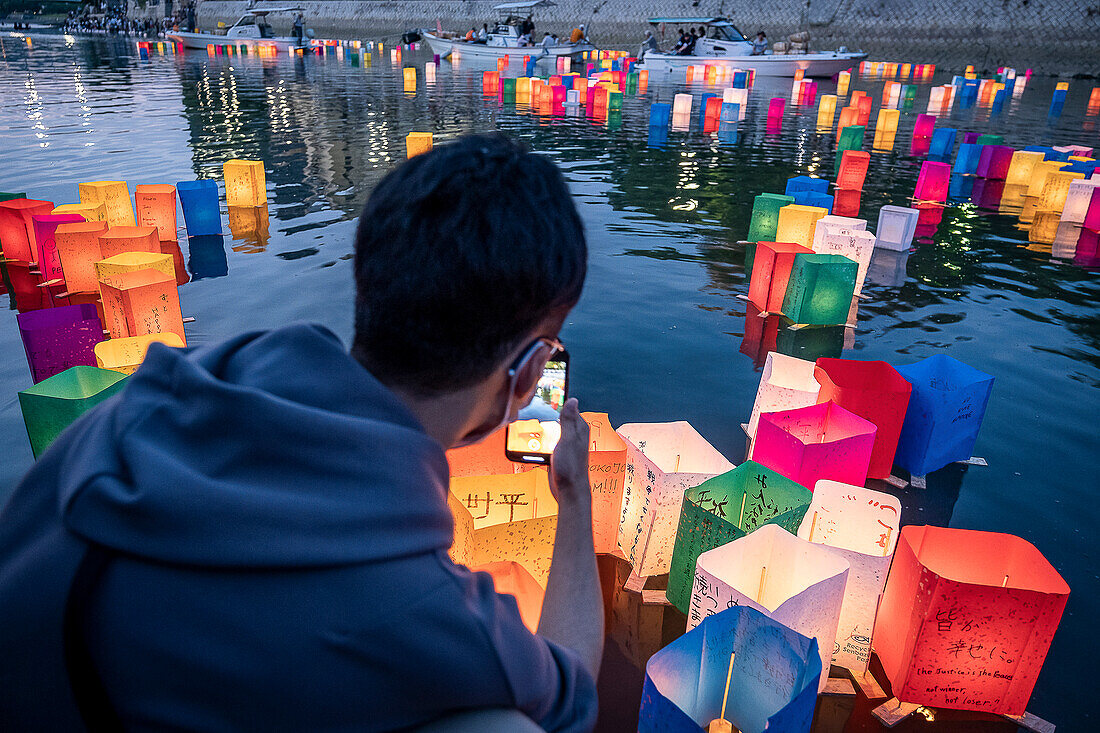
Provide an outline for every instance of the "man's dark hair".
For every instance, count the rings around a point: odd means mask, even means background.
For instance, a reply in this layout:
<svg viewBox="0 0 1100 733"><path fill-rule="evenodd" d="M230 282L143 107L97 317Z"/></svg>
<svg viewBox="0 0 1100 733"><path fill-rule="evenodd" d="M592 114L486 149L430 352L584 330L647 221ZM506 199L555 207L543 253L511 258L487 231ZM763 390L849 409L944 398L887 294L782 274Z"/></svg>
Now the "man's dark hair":
<svg viewBox="0 0 1100 733"><path fill-rule="evenodd" d="M548 159L531 153L501 135L471 135L412 158L387 175L373 191L362 212L357 229L355 269L357 295L352 355L382 382L427 396L468 387L486 378L539 322L556 309L571 306L579 299L586 273L587 248L582 224L560 171Z"/></svg>

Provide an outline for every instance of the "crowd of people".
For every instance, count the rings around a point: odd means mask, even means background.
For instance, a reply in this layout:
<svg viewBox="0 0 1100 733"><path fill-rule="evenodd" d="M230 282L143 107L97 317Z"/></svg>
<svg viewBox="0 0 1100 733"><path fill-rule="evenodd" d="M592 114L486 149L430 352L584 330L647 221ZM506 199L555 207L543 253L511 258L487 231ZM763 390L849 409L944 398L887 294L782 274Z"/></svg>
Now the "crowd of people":
<svg viewBox="0 0 1100 733"><path fill-rule="evenodd" d="M530 15L523 19L508 17L503 24L515 26L519 34L517 45L521 47L533 47L537 46L546 49L560 45L562 42L557 34L544 32L540 43L536 41L535 26ZM488 43L489 30L487 24L483 24L482 29L472 28L465 34L465 41L473 43L484 44ZM571 31L568 42L574 44L588 41L584 24L580 24Z"/></svg>
<svg viewBox="0 0 1100 733"><path fill-rule="evenodd" d="M694 54L698 40L706 37L706 29L703 25L698 28L689 27L686 31L680 27L678 40L671 53L678 55L689 56ZM639 58L644 57L647 52L661 52L652 31L647 31L639 51ZM752 46L752 55L763 55L766 51L768 44L766 33L762 29L751 42Z"/></svg>
<svg viewBox="0 0 1100 733"><path fill-rule="evenodd" d="M88 33L112 35L152 37L162 37L171 31L186 30L193 30L195 26L194 6L189 5L177 11L171 16L162 19L148 18L131 18L119 9L109 9L104 13L90 13L87 6L81 10L71 10L61 28L64 33Z"/></svg>

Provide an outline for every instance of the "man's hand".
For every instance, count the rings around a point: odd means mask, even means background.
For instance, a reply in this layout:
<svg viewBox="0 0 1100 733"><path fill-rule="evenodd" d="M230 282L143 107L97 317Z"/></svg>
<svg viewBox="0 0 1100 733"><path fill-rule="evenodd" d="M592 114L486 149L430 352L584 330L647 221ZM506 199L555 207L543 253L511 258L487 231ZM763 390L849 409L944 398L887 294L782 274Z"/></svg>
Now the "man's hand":
<svg viewBox="0 0 1100 733"><path fill-rule="evenodd" d="M590 431L589 426L579 413L577 398L570 398L564 404L560 418L561 436L551 458L549 480L552 493L559 503L591 505L591 494L588 471L588 455Z"/></svg>

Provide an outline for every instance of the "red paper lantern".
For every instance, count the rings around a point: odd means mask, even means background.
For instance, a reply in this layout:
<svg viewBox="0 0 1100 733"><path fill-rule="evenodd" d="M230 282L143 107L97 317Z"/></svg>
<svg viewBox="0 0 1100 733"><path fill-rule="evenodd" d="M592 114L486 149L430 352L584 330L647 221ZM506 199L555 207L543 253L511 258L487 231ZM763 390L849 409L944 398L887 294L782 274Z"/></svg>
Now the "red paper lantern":
<svg viewBox="0 0 1100 733"><path fill-rule="evenodd" d="M892 691L899 701L925 705L1015 715L1023 714L1064 609L1070 588L1034 545L1018 537L1000 533L926 526L905 526L901 531L873 632L873 645L892 686Z"/></svg>
<svg viewBox="0 0 1100 733"><path fill-rule="evenodd" d="M891 475L894 457L913 386L892 367L884 361L864 361L820 358L816 361L815 376L822 386L817 402L832 401L874 424L877 430L868 473L869 478L885 479Z"/></svg>
<svg viewBox="0 0 1100 733"><path fill-rule="evenodd" d="M0 245L5 258L29 263L36 260L37 250L33 232L32 215L50 215L54 207L53 202L20 198L0 202Z"/></svg>
<svg viewBox="0 0 1100 733"><path fill-rule="evenodd" d="M861 191L864 183L870 160L870 153L859 150L846 150L842 153L840 166L837 177L837 189ZM843 215L838 214L834 211L834 215ZM836 202L834 196L834 207Z"/></svg>
<svg viewBox="0 0 1100 733"><path fill-rule="evenodd" d="M758 242L755 253L749 289L749 301L763 311L777 313L781 311L783 302L795 257L799 254L813 254L813 249L794 243Z"/></svg>
<svg viewBox="0 0 1100 733"><path fill-rule="evenodd" d="M919 201L936 202L946 202L950 182L951 168L949 164L931 161L925 161L921 168L914 193L914 198Z"/></svg>

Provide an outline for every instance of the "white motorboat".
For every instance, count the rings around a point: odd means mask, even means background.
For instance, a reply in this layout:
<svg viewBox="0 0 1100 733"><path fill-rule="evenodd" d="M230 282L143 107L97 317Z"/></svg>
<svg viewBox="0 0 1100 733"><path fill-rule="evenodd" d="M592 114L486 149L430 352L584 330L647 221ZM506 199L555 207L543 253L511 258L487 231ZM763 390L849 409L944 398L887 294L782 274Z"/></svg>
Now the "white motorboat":
<svg viewBox="0 0 1100 733"><path fill-rule="evenodd" d="M300 47L308 47L310 42L304 30L301 39L293 35L287 36L277 36L272 26L268 23L267 16L273 13L285 13L300 12L304 9L297 7L251 8L228 29L225 35L202 32L167 32L166 37L190 49L206 49L209 44L222 45L272 46L280 51Z"/></svg>
<svg viewBox="0 0 1100 733"><path fill-rule="evenodd" d="M576 43L562 42L548 47L531 41L526 45L521 45L524 41L519 27L520 15L525 12L529 13L537 8L556 5L550 0L528 0L523 2L512 2L494 6L493 10L501 15L501 19L497 21L487 35L485 42L468 41L464 38L445 38L436 33L422 31L421 35L434 53L446 58L454 54L461 58L499 58L505 56L529 55L536 60L543 58L565 56L579 58L583 52L595 50L595 46L586 40Z"/></svg>
<svg viewBox="0 0 1100 733"><path fill-rule="evenodd" d="M694 65L721 65L744 70L754 70L760 76L793 77L800 68L806 77L830 77L857 64L868 56L865 52L849 52L843 46L838 51L776 54L771 49L755 56L753 44L727 19L719 17L691 18L652 18L647 21L654 27L672 28L702 26L706 27L706 35L696 41L693 53L689 55L647 50L639 62L639 67L649 71L650 83L686 73L687 68Z"/></svg>

